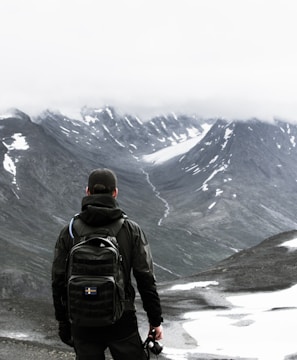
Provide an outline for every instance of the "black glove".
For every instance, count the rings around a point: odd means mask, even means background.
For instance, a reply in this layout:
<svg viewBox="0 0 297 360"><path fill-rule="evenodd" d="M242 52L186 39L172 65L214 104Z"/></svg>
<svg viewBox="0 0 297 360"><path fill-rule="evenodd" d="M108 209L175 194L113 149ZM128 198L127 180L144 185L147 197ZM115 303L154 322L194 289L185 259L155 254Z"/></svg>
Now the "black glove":
<svg viewBox="0 0 297 360"><path fill-rule="evenodd" d="M58 333L61 340L61 341L69 346L73 347L73 340L71 334L71 326L69 322L67 321L60 321L59 324L59 331Z"/></svg>

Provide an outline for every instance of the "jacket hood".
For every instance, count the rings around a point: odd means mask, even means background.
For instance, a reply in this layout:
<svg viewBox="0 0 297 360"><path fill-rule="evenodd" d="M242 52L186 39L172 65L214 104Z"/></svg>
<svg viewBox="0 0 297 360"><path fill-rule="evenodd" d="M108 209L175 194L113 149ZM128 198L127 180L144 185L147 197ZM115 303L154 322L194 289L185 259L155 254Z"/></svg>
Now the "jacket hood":
<svg viewBox="0 0 297 360"><path fill-rule="evenodd" d="M97 194L93 195L87 196L82 199L82 209L79 215L82 220L87 224L91 226L98 226L98 227L106 225L120 218L125 214L119 207L116 200L111 195L107 194Z"/></svg>

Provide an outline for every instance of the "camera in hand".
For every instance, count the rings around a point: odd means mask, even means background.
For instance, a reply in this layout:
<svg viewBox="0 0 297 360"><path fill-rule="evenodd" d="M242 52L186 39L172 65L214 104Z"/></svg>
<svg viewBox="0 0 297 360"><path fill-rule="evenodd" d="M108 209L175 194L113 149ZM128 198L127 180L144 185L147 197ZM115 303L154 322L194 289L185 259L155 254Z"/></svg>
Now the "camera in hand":
<svg viewBox="0 0 297 360"><path fill-rule="evenodd" d="M155 330L152 330L149 335L147 339L146 339L144 343L144 347L145 349L149 349L153 354L158 355L162 352L163 348L162 344L155 340Z"/></svg>

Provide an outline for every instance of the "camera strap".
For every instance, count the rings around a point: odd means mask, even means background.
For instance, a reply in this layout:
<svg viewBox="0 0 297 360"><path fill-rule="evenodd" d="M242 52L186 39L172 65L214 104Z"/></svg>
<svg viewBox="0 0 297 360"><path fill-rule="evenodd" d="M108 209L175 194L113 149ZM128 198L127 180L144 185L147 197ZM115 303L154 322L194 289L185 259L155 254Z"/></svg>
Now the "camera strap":
<svg viewBox="0 0 297 360"><path fill-rule="evenodd" d="M153 344L155 344L155 332L153 331L149 334L152 336L148 336L144 343L143 344L144 349L147 360L150 360L151 351L150 348L153 341ZM153 354L157 357L155 358L158 359L158 354L156 353ZM162 350L163 349L159 350L162 351Z"/></svg>
<svg viewBox="0 0 297 360"><path fill-rule="evenodd" d="M148 342L151 341L147 338L144 343L143 345L145 354L147 359L148 360L150 360L150 352L148 346Z"/></svg>

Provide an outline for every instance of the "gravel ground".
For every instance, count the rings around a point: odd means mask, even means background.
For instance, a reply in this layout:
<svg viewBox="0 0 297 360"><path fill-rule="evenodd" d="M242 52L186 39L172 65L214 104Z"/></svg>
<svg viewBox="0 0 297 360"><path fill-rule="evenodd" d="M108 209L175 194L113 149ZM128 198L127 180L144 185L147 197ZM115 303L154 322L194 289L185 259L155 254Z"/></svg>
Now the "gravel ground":
<svg viewBox="0 0 297 360"><path fill-rule="evenodd" d="M46 301L37 301L26 299L7 299L1 300L0 313L0 360L15 360L22 359L26 360L53 359L75 359L74 351L59 341L57 334L57 325L54 319L52 305Z"/></svg>
<svg viewBox="0 0 297 360"><path fill-rule="evenodd" d="M54 348L54 347L35 342L19 340L3 338L0 338L1 349L0 352L0 360L14 360L18 359L33 360L37 360L54 359L52 360L65 359L70 360L75 359L75 355L72 350Z"/></svg>
<svg viewBox="0 0 297 360"><path fill-rule="evenodd" d="M43 360L47 359L56 360L62 359L75 360L75 355L73 350L61 342L57 334L57 324L54 318L52 304L48 301L35 301L27 299L8 299L4 300L0 300L0 360ZM164 310L166 313L166 321L164 325L165 334L164 345L169 347L173 346L182 349L190 349L197 346L196 342L184 331L178 320L179 316L186 308L190 308L193 304L184 300L182 292L177 299L167 299L172 304L164 305ZM148 327L145 314L141 309L141 304L138 303L138 317L140 332L143 339L146 337ZM235 360L235 358L213 356L209 354L196 354L194 355L189 355L188 360ZM212 307L214 302L218 301L221 307L224 301L217 294L213 294L213 301L209 300ZM157 359L153 354L150 359L166 360L170 359L164 354L160 354ZM202 290L200 302L203 308L205 305L205 297ZM112 360L108 351L106 355L106 360ZM184 309L177 309L176 305ZM196 306L200 306L198 301Z"/></svg>

